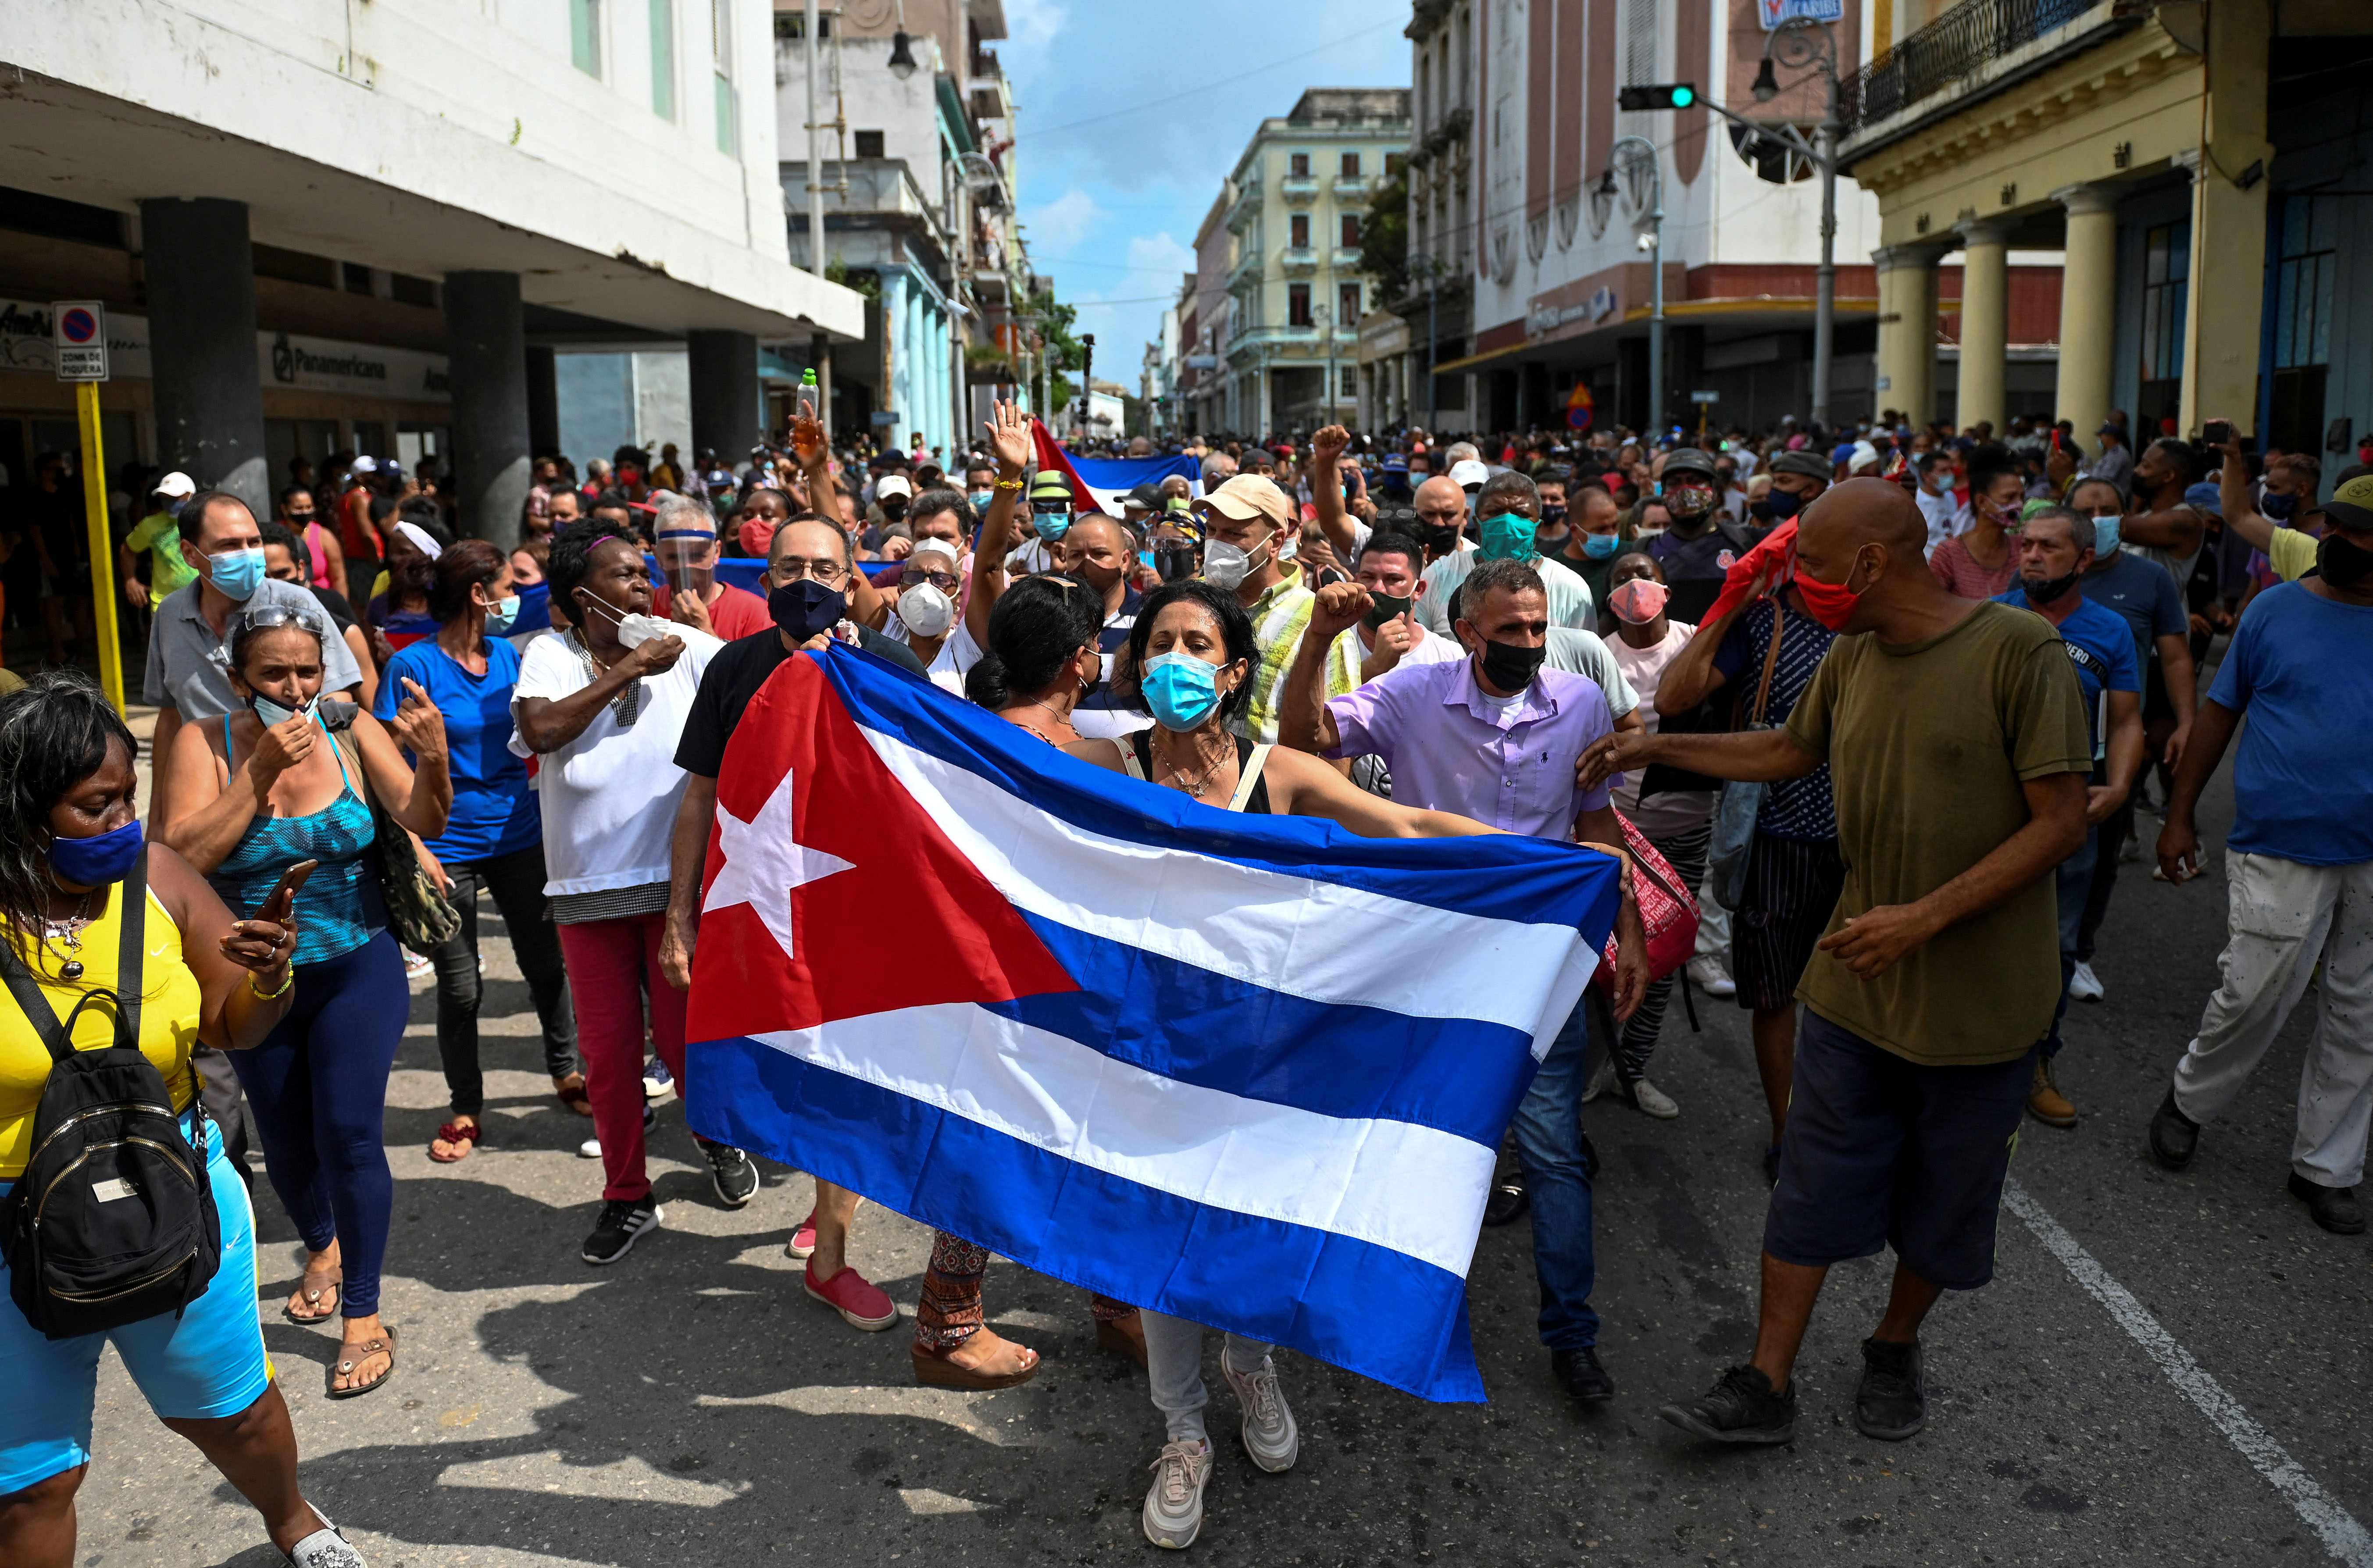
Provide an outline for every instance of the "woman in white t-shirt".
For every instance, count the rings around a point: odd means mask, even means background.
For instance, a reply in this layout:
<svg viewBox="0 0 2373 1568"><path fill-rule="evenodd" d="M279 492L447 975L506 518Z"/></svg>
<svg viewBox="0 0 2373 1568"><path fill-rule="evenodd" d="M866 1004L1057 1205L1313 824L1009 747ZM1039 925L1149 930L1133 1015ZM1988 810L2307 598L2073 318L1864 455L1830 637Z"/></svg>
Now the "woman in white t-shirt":
<svg viewBox="0 0 2373 1568"><path fill-rule="evenodd" d="M554 602L565 607L572 627L536 638L525 652L512 704L515 753L535 758L550 897L574 1000L605 1184L603 1210L581 1253L590 1264L613 1263L661 1220L645 1167L643 1059L646 1006L656 1053L679 1082L683 1078L686 995L664 981L658 959L669 889L671 834L687 778L673 758L702 674L722 643L708 634L651 615L652 593L640 545L594 521L566 530L553 544L548 573ZM700 1141L721 1202L739 1209L757 1189L756 1168L738 1148Z"/></svg>
<svg viewBox="0 0 2373 1568"><path fill-rule="evenodd" d="M1677 658L1697 629L1665 614L1667 592L1660 566L1645 552L1618 558L1611 569L1609 603L1618 628L1606 643L1637 696L1637 710L1652 734L1660 722L1654 699L1664 672ZM1684 887L1696 888L1702 883L1708 860L1712 814L1718 792L1711 790L1660 791L1642 800L1638 792L1642 776L1634 773L1614 791L1615 803L1666 857ZM1639 1009L1627 1023L1613 1053L1585 1099L1609 1092L1652 1116L1666 1119L1678 1115L1677 1105L1644 1075L1655 1047L1674 981L1668 977L1651 983Z"/></svg>

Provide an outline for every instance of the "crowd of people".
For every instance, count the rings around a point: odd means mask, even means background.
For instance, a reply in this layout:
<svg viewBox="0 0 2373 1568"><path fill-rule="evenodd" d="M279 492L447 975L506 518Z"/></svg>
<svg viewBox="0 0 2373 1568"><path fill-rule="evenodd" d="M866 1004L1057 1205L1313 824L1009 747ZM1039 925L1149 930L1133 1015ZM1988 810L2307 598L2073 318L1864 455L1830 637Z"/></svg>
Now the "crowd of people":
<svg viewBox="0 0 2373 1568"><path fill-rule="evenodd" d="M100 1345L114 1342L158 1415L219 1465L300 1568L361 1562L295 1484L296 1438L262 1359L245 1129L306 1253L283 1316L340 1334L324 1392L361 1398L397 1376L400 1330L380 1315L392 1195L381 1114L415 971L429 974L450 1113L425 1152L440 1164L499 1155L485 1115L478 895L498 910L538 1017L538 1059L602 1176L581 1258L613 1268L665 1224L647 1165L661 1102L688 1083L684 1022L725 744L769 675L800 652L847 643L1085 761L1223 811L1319 816L1363 837L1527 834L1604 848L1627 867L1617 934L1516 1109L1481 1223L1529 1221L1549 1375L1577 1402L1615 1397L1595 1309L1593 1101L1666 1119L1685 1109L1651 1074L1676 999L1727 998L1747 1013L1770 1131L1746 1151L1771 1183L1754 1353L1662 1416L1707 1441L1776 1445L1795 1431L1794 1359L1829 1267L1892 1248L1897 1269L1850 1410L1864 1435L1906 1439L1927 1421L1920 1327L1941 1293L1986 1284L2014 1132L2083 1120L2057 1074L2067 1007L2105 995L2090 962L2123 865L2178 884L2202 873L2198 800L2238 735L2222 977L2142 1140L2180 1171L2321 971L2287 1186L2324 1230L2354 1235L2373 1094L2373 686L2325 677L2373 658L2373 468L2325 476L2312 453L2250 451L2225 423L2135 445L2120 415L2082 444L2065 424L1919 430L1890 415L1847 431L1432 436L1138 439L1095 455L1189 460L1116 497L1036 459L1029 419L1006 404L964 451L835 449L811 411L738 463L627 449L584 466L541 458L514 549L467 535L434 478L353 453L292 477L264 520L237 495L165 474L123 540L122 589L147 638L142 699L157 710L150 798L134 800L135 740L85 676L53 670L0 697L0 957L14 1005L0 1058L0 1217L37 1183L60 1213L99 1212L108 1182L44 1164L68 1062L104 1049L147 1082L217 1241L170 1306L128 1320L57 1299L53 1329L24 1305L54 1281L11 1223L0 1338L21 1396L0 1405L0 1562L69 1563ZM1141 1522L1157 1546L1193 1543L1212 1465L1199 1325L1093 1297L1096 1342L1141 1367L1163 1436ZM942 1231L912 1310L915 1379L958 1391L1006 1388L1037 1375L1038 1354L988 1328L983 1248ZM895 1328L902 1308L851 1261L859 1194L824 1182L785 1243L808 1295L859 1331ZM1290 1469L1301 1436L1269 1347L1230 1333L1220 1358L1256 1466ZM761 1184L746 1151L696 1139L717 1203L742 1208Z"/></svg>

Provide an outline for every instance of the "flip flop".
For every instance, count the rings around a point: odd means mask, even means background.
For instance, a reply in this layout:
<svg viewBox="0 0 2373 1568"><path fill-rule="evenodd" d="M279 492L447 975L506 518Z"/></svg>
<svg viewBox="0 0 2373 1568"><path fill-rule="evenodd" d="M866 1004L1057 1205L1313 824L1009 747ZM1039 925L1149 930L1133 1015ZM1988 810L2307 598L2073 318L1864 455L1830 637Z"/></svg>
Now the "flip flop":
<svg viewBox="0 0 2373 1568"><path fill-rule="evenodd" d="M342 1299L343 1266L334 1266L327 1270L306 1270L300 1280L299 1291L309 1307L319 1306L322 1296L333 1291L340 1292L340 1298L317 1313L307 1316L294 1312L284 1301L283 1313L287 1320L299 1325L310 1326L327 1321L337 1315ZM310 1282L317 1280L326 1281L322 1285L315 1286Z"/></svg>
<svg viewBox="0 0 2373 1568"><path fill-rule="evenodd" d="M429 1159L438 1164L453 1164L469 1157L483 1136L483 1126L477 1123L462 1124L456 1121L448 1121L439 1128L427 1151ZM460 1153L448 1155L438 1153L436 1145L438 1141L462 1145Z"/></svg>
<svg viewBox="0 0 2373 1568"><path fill-rule="evenodd" d="M354 1398L375 1390L391 1379L395 1369L395 1352L396 1331L389 1327L382 1335L365 1341L342 1345L341 1355L325 1373L325 1391L327 1398L337 1399ZM340 1375L348 1373L373 1355L384 1352L388 1358L388 1367L380 1376L368 1383L339 1388L335 1380Z"/></svg>

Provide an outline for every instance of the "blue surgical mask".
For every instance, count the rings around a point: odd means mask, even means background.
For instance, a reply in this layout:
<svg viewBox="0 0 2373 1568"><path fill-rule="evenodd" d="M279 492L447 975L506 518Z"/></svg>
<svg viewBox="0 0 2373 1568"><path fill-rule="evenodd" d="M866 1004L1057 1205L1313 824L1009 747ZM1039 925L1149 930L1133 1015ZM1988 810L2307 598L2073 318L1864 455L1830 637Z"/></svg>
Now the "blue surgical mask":
<svg viewBox="0 0 2373 1568"><path fill-rule="evenodd" d="M975 511L984 516L994 500L994 491L973 491L968 493L968 499Z"/></svg>
<svg viewBox="0 0 2373 1568"><path fill-rule="evenodd" d="M265 577L265 559L263 550L260 546L222 552L209 556L209 575L214 586L234 601L244 602L251 597Z"/></svg>
<svg viewBox="0 0 2373 1568"><path fill-rule="evenodd" d="M1171 653L1151 661L1140 682L1140 690L1150 713L1165 730L1183 733L1196 729L1208 720L1221 700L1216 686L1216 667L1189 653Z"/></svg>
<svg viewBox="0 0 2373 1568"><path fill-rule="evenodd" d="M1619 553L1622 542L1618 533L1593 533L1583 536L1583 550L1585 556L1594 559L1608 559Z"/></svg>
<svg viewBox="0 0 2373 1568"><path fill-rule="evenodd" d="M1063 539L1072 524L1072 514L1067 511L1056 512L1034 512L1032 518L1033 526L1041 540L1050 544Z"/></svg>
<svg viewBox="0 0 2373 1568"><path fill-rule="evenodd" d="M508 634L517 619L520 607L520 595L513 594L496 602L485 608L485 636L501 637Z"/></svg>
<svg viewBox="0 0 2373 1568"><path fill-rule="evenodd" d="M123 827L88 837L54 837L51 843L50 861L53 873L60 883L74 886L93 888L117 883L126 876L142 850L143 837L140 821L136 817Z"/></svg>
<svg viewBox="0 0 2373 1568"><path fill-rule="evenodd" d="M2104 562L2118 548L2121 537L2122 519L2117 513L2104 516L2097 515L2092 519L2095 534L2095 552L2097 558Z"/></svg>
<svg viewBox="0 0 2373 1568"><path fill-rule="evenodd" d="M319 696L308 700L298 708L290 708L260 693L250 696L249 705L263 724L269 729L301 714L310 717L317 710Z"/></svg>

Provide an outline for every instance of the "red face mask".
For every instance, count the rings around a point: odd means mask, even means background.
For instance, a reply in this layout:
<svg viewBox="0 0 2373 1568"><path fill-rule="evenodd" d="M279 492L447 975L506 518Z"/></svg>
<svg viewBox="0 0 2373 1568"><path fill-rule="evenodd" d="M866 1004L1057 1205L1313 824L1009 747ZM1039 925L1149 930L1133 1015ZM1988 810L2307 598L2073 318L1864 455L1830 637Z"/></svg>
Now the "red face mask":
<svg viewBox="0 0 2373 1568"><path fill-rule="evenodd" d="M1841 583L1834 584L1810 578L1800 570L1794 579L1794 584L1809 614L1828 629L1842 634L1856 611L1862 593ZM1848 582L1853 570L1850 565Z"/></svg>

